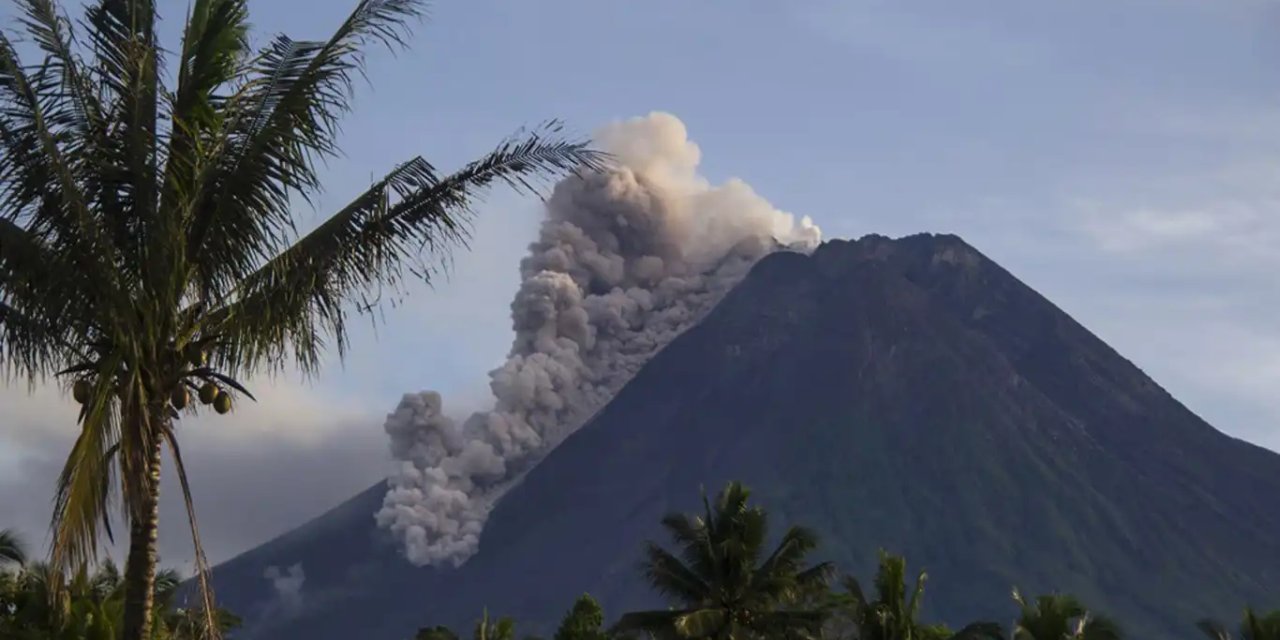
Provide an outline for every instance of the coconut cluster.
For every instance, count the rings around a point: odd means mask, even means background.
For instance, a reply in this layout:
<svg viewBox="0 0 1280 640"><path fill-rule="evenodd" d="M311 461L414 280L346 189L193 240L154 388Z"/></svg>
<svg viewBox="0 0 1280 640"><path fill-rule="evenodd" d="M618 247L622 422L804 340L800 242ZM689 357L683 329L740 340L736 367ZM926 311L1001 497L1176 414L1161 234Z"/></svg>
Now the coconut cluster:
<svg viewBox="0 0 1280 640"><path fill-rule="evenodd" d="M174 360L180 363L179 377L169 394L169 404L177 413L185 410L191 405L191 389L196 390L197 397L202 404L213 408L216 413L224 416L233 410L233 396L214 380L223 380L232 385L239 386L235 381L214 371L209 365L208 348L213 345L213 340L200 340L173 351ZM96 375L97 362L89 362L70 369L67 373L78 373L78 377L71 385L73 399L82 406L89 405L99 381Z"/></svg>

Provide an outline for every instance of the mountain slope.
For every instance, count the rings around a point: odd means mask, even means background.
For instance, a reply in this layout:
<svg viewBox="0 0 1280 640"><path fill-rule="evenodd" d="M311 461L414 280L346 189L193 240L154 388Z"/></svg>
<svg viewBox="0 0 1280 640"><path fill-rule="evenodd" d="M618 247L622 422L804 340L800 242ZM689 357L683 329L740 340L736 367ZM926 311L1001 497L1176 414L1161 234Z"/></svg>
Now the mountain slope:
<svg viewBox="0 0 1280 640"><path fill-rule="evenodd" d="M525 622L522 632L548 633L576 595L590 590L611 615L657 603L635 571L642 540L661 535L656 522L666 511L693 509L701 485L712 491L731 478L747 482L778 523L803 523L821 532L824 556L864 577L878 547L886 547L931 573L925 614L956 624L983 617L1007 623L1014 613L1008 591L1068 591L1120 618L1136 636L1195 637L1194 621L1207 615L1232 618L1245 603L1269 604L1280 584L1280 456L1215 431L1064 313L956 237L923 235L894 241L877 236L825 243L811 256L781 252L767 258L702 322L659 353L593 421L559 447L496 507L481 540L481 552L460 569L413 568L396 559L393 545L371 524L381 487L372 488L333 512L217 569L219 593L233 610L275 621L255 637L407 639L418 626L441 623L463 628L484 608ZM264 567L302 563L306 576L301 602L270 598Z"/></svg>

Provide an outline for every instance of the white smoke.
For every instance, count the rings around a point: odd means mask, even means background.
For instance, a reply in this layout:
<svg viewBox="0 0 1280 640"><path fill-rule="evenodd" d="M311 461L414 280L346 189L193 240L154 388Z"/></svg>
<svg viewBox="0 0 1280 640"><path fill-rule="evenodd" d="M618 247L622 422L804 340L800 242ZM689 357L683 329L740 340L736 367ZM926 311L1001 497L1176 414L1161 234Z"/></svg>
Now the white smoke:
<svg viewBox="0 0 1280 640"><path fill-rule="evenodd" d="M264 572L264 577L271 582L273 590L277 597L279 606L289 613L296 612L302 606L302 588L305 581L305 574L301 564L295 564L282 571L276 566L268 566Z"/></svg>
<svg viewBox="0 0 1280 640"><path fill-rule="evenodd" d="M480 533L495 501L531 467L597 411L664 345L698 321L763 255L783 247L809 252L820 242L820 230L806 217L799 221L776 209L737 178L715 187L697 174L701 154L676 116L656 113L614 124L595 135L599 144L617 158L618 169L561 181L549 199L539 237L521 263L521 284L511 306L515 339L507 361L489 374L494 409L471 415L460 427L447 417L436 392L408 393L384 424L398 466L376 520L402 540L407 558L415 564L460 564L477 551Z"/></svg>

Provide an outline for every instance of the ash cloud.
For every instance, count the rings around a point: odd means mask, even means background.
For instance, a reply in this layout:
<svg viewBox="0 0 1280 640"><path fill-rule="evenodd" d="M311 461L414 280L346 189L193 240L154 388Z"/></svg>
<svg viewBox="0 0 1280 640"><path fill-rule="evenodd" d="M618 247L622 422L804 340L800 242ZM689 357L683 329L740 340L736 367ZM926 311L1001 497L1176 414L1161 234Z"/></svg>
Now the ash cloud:
<svg viewBox="0 0 1280 640"><path fill-rule="evenodd" d="M270 581L280 607L288 614L296 613L301 608L303 599L302 588L305 582L305 573L300 563L289 566L283 570L276 566L269 566L264 572L263 577Z"/></svg>
<svg viewBox="0 0 1280 640"><path fill-rule="evenodd" d="M539 237L520 264L521 283L511 305L515 338L507 361L489 374L493 409L475 413L460 424L448 417L438 392L407 393L384 425L397 466L388 479L388 491L375 520L401 540L407 559L418 565L460 564L477 551L480 534L493 504L527 471L599 409L665 344L695 323L763 256L777 250L811 251L820 241L820 231L807 217L799 220L773 207L739 179L713 186L697 173L701 151L689 140L683 123L670 114L656 113L614 124L597 133L596 140L619 160L616 169L562 180L548 200Z"/></svg>

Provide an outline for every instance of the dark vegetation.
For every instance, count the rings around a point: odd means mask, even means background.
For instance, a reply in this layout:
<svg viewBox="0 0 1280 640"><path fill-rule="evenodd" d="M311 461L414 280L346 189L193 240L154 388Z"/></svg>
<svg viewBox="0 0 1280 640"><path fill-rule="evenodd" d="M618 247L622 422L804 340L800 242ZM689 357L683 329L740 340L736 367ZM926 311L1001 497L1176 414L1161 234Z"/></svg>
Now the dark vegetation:
<svg viewBox="0 0 1280 640"><path fill-rule="evenodd" d="M9 530L0 530L0 638L7 640L118 640L123 629L124 587L121 573L113 563L106 561L92 571L83 565L74 574L66 575L47 563L29 561L26 547ZM208 636L203 631L203 618L200 611L180 606L178 594L181 577L176 571L160 570L156 576L150 640L200 640ZM216 610L215 617L220 631L229 631L239 625L239 618L224 610Z"/></svg>
<svg viewBox="0 0 1280 640"><path fill-rule="evenodd" d="M771 548L765 510L748 502L749 492L741 484L731 482L697 517L672 513L661 522L675 545L669 549L653 542L647 543L641 570L649 584L667 599L668 609L625 613L608 628L600 605L587 594L579 598L561 622L553 640L593 640L642 638L728 640L770 639L831 640L1120 640L1126 636L1120 623L1088 607L1071 595L1054 593L1026 599L1015 587L1012 592L1011 625L990 621L975 621L955 632L944 624L928 623L921 616L927 574L922 571L910 582L905 559L882 552L869 590L853 576L844 576L833 589L836 568L828 563L809 564L808 558L819 546L815 534L801 527L790 527ZM1263 616L1246 607L1239 631L1242 640L1280 640L1280 609ZM516 622L508 616L493 622L486 611L473 630L475 640L516 640ZM459 636L444 626L421 628L413 640L458 640ZM1220 623L1206 618L1197 626L1213 640L1229 640L1234 636Z"/></svg>
<svg viewBox="0 0 1280 640"><path fill-rule="evenodd" d="M813 531L790 526L772 546L766 510L749 502L750 491L739 483L731 483L712 501L704 497L704 510L700 515L672 514L661 521L674 546L648 542L640 569L649 584L669 601L666 609L625 613L608 627L600 604L588 594L578 598L560 622L553 640L638 640L642 638L673 640L1121 640L1126 636L1117 621L1088 608L1073 596L1054 593L1026 600L1015 587L1011 595L1016 608L1011 626L991 621L975 621L958 630L920 619L927 575L923 570L910 581L905 559L881 551L877 571L869 589L847 574L835 586L836 566L808 561L819 544ZM114 640L121 626L122 586L119 572L108 562L91 574L83 570L67 580L46 564L27 564L25 550L11 533L0 530L0 560L7 564L0 572L0 636L11 640ZM194 640L205 637L195 612L176 606L177 574L163 571L158 575L152 640ZM1242 640L1280 640L1280 609L1263 616L1246 607L1238 636ZM517 640L517 622L510 617L492 618L486 609L471 630L474 640ZM412 640L459 640L460 635L444 625L420 628ZM1206 618L1197 625L1212 640L1232 640L1235 636L1220 622ZM232 613L218 610L220 630L233 631L240 621Z"/></svg>

